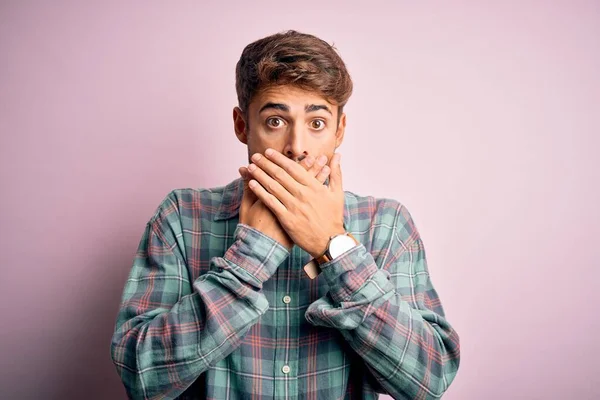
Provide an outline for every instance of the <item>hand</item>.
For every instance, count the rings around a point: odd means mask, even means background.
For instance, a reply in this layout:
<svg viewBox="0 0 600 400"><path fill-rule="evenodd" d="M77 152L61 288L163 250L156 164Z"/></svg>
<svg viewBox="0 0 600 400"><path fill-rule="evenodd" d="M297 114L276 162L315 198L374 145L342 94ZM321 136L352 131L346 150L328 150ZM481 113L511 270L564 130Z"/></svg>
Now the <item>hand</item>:
<svg viewBox="0 0 600 400"><path fill-rule="evenodd" d="M340 164L340 153L335 153L331 161L331 172L329 187L323 185L306 171L294 162L275 150L267 149L264 157L257 153L252 156L253 163L248 168L254 179L249 181L249 188L273 213L284 229L292 240L315 258L321 255L326 249L330 235L345 233L343 217L344 205L344 192L342 186L342 176Z"/></svg>
<svg viewBox="0 0 600 400"><path fill-rule="evenodd" d="M253 191L249 189L248 184L251 177L246 167L240 167L239 172L244 180L244 190L239 215L239 222L250 226L262 232L280 243L289 250L293 247L294 243L269 208L265 206L263 202L257 198ZM330 170L328 166L316 163L314 157L308 156L299 163L307 172L310 176L314 177L322 185L329 176Z"/></svg>

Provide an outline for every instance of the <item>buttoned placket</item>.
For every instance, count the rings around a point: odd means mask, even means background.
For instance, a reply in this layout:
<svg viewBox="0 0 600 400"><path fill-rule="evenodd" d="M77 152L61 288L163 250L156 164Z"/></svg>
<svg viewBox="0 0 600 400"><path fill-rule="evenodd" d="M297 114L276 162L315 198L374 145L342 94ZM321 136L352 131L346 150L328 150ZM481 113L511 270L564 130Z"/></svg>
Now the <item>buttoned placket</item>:
<svg viewBox="0 0 600 400"><path fill-rule="evenodd" d="M297 246L293 246L287 261L281 264L277 271L278 281L276 287L277 291L275 295L277 310L275 320L276 328L275 363L274 367L275 381L275 397L286 398L296 398L298 394L298 359L299 353L298 338L300 321L296 321L299 314L297 310L298 304L298 280L296 275L301 271L302 254L303 250Z"/></svg>

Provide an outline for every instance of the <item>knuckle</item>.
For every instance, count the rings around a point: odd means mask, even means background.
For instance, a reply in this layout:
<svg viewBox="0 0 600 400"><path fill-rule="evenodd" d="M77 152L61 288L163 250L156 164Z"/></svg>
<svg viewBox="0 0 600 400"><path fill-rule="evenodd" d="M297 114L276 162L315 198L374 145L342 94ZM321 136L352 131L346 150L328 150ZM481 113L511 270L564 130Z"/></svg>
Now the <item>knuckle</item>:
<svg viewBox="0 0 600 400"><path fill-rule="evenodd" d="M283 179L283 175L285 174L285 170L281 168L277 168L274 173L274 177L276 180L280 180Z"/></svg>
<svg viewBox="0 0 600 400"><path fill-rule="evenodd" d="M299 188L295 197L296 197L301 200L303 200L305 198L306 194L304 189L303 188Z"/></svg>
<svg viewBox="0 0 600 400"><path fill-rule="evenodd" d="M273 206L274 207L275 204L273 198L269 197L266 201L266 204L269 209L270 210L271 210Z"/></svg>

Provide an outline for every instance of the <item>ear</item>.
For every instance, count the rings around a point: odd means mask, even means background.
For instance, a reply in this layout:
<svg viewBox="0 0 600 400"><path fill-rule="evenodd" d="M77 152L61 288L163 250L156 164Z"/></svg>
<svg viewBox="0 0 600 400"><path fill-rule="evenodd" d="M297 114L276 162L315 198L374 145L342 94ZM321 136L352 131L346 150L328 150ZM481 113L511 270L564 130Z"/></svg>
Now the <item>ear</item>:
<svg viewBox="0 0 600 400"><path fill-rule="evenodd" d="M344 137L346 124L346 114L342 112L342 115L340 119L340 122L337 129L336 135L336 141L335 148L338 148L342 143Z"/></svg>
<svg viewBox="0 0 600 400"><path fill-rule="evenodd" d="M245 120L243 114L242 110L236 106L233 110L234 131L238 140L244 144L248 145L247 132L247 125Z"/></svg>

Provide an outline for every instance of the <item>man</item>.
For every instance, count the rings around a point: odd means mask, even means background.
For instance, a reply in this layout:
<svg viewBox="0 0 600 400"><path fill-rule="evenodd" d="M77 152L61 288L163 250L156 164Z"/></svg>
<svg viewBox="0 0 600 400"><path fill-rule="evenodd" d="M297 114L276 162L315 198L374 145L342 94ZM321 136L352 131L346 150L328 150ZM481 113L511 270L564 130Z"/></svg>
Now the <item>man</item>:
<svg viewBox="0 0 600 400"><path fill-rule="evenodd" d="M376 399L381 392L399 399L431 399L441 397L455 377L459 363L459 337L448 322L428 272L423 242L407 209L397 201L363 196L343 190L339 153L334 152L341 145L347 120L343 108L352 93L352 82L343 62L332 46L311 35L290 31L261 39L245 47L236 68L236 87L240 106L233 109L234 128L237 138L248 147L249 165L240 168L241 177L222 187L207 189L177 189L168 194L148 222L124 290L111 347L113 360L130 398L149 399L175 398L188 399Z"/></svg>

